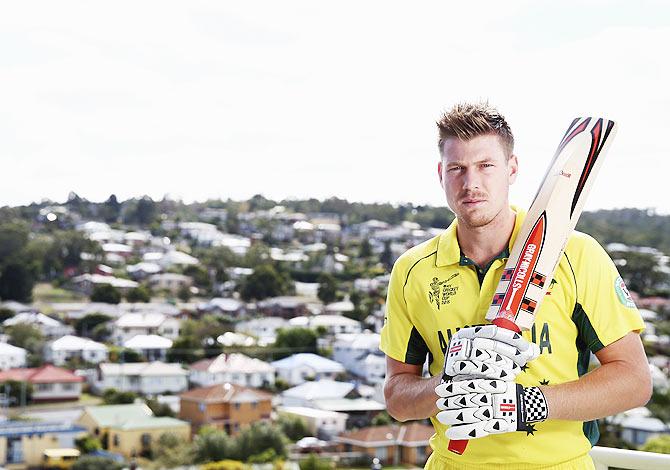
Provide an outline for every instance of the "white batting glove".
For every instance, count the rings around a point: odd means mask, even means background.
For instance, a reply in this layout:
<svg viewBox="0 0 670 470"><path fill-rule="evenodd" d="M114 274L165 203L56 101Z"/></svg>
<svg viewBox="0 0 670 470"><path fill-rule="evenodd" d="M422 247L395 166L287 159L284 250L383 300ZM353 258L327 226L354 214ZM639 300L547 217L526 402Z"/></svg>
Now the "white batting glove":
<svg viewBox="0 0 670 470"><path fill-rule="evenodd" d="M435 388L439 398L436 403L440 411L436 417L441 423L451 426L446 432L446 437L450 439L471 439L484 437L488 435L519 431L534 432L533 423L547 420L548 408L543 392L537 387L524 387L519 384L500 380L476 379L443 383Z"/></svg>
<svg viewBox="0 0 670 470"><path fill-rule="evenodd" d="M540 353L537 345L526 340L518 333L492 325L462 328L452 336L445 358L444 376L443 381L485 378L513 381L523 369L527 362L538 357Z"/></svg>

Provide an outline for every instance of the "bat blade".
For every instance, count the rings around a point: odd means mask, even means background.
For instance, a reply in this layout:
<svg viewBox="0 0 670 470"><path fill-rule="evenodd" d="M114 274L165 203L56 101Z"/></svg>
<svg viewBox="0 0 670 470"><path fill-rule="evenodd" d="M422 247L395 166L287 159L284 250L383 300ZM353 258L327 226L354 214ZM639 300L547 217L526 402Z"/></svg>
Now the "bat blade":
<svg viewBox="0 0 670 470"><path fill-rule="evenodd" d="M498 326L518 332L529 330L532 326L537 312L551 283L554 273L570 235L574 229L580 216L587 196L617 129L615 122L607 119L586 117L573 120L560 143L518 234L485 318ZM449 450L458 454L464 454L468 440L452 440L449 444Z"/></svg>

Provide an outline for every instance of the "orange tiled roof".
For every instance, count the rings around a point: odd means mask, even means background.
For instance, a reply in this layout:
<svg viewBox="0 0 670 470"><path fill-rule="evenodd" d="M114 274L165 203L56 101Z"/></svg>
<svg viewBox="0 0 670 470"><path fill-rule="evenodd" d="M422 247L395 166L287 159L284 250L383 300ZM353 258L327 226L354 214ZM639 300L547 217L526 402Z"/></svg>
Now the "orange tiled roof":
<svg viewBox="0 0 670 470"><path fill-rule="evenodd" d="M242 399L271 400L273 396L272 394L252 388L228 383L216 384L211 386L198 388L182 393L179 397L188 401L207 402L228 402L233 403Z"/></svg>
<svg viewBox="0 0 670 470"><path fill-rule="evenodd" d="M52 383L75 382L84 382L83 378L76 375L72 372L66 369L56 367L50 364L37 368L26 368L10 369L6 371L0 372L0 382L9 380L26 381L33 383Z"/></svg>

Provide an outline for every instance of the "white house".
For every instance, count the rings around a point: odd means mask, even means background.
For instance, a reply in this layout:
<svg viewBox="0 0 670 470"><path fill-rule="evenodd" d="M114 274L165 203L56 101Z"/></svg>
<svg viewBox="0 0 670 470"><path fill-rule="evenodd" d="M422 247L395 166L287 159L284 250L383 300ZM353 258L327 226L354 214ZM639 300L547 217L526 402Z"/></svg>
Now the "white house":
<svg viewBox="0 0 670 470"><path fill-rule="evenodd" d="M191 256L185 253L176 250L172 250L167 252L157 261L163 269L168 269L174 266L180 266L182 267L199 264L198 259Z"/></svg>
<svg viewBox="0 0 670 470"><path fill-rule="evenodd" d="M281 415L301 418L307 425L308 430L312 436L318 436L327 439L336 436L345 431L348 416L344 413L329 411L306 407L277 407L277 414Z"/></svg>
<svg viewBox="0 0 670 470"><path fill-rule="evenodd" d="M130 363L117 364L111 363L103 363L98 365L98 373L93 385L96 390L101 392L109 388L114 388L120 391L130 391L146 395L151 395L165 393L179 393L185 391L188 387L188 373L179 363L164 363L156 360L156 362Z"/></svg>
<svg viewBox="0 0 670 470"><path fill-rule="evenodd" d="M246 308L244 303L236 299L219 297L211 299L207 302L200 303L197 310L212 313L216 313L233 317L238 317L246 313Z"/></svg>
<svg viewBox="0 0 670 470"><path fill-rule="evenodd" d="M73 328L64 324L59 321L38 312L22 312L4 321L2 325L6 327L21 324L31 324L40 330L45 337L50 338L55 338L64 336L73 333Z"/></svg>
<svg viewBox="0 0 670 470"><path fill-rule="evenodd" d="M325 328L328 333L334 335L344 333L360 333L362 329L360 322L340 315L316 315L314 316L302 316L291 318L289 321L289 326L294 327L302 327L314 329L321 327Z"/></svg>
<svg viewBox="0 0 670 470"><path fill-rule="evenodd" d="M105 285L110 285L120 290L125 291L137 287L139 284L135 281L102 274L92 274L86 273L72 278L71 282L79 291L89 295L96 286Z"/></svg>
<svg viewBox="0 0 670 470"><path fill-rule="evenodd" d="M354 391L355 387L354 383L336 381L325 379L326 380L308 381L300 385L288 389L281 393L281 402L283 406L313 407L313 400L342 399Z"/></svg>
<svg viewBox="0 0 670 470"><path fill-rule="evenodd" d="M192 278L183 274L171 273L157 273L159 274L154 274L148 277L149 286L154 290L167 290L174 294L184 287L188 287L192 286L193 282Z"/></svg>
<svg viewBox="0 0 670 470"><path fill-rule="evenodd" d="M134 350L143 355L147 361L154 361L158 360L162 361L166 360L167 350L172 347L173 341L164 337L156 335L137 335L123 343L123 347L125 348Z"/></svg>
<svg viewBox="0 0 670 470"><path fill-rule="evenodd" d="M114 323L112 338L116 344L120 344L138 335L159 335L172 340L178 338L180 321L178 319L170 317L160 313L126 313L117 319Z"/></svg>
<svg viewBox="0 0 670 470"><path fill-rule="evenodd" d="M266 362L237 353L230 354L222 354L214 358L201 360L191 365L190 370L190 380L200 386L208 386L220 383L228 382L244 386L256 387L260 387L266 384L274 385L275 377L275 368Z"/></svg>
<svg viewBox="0 0 670 470"><path fill-rule="evenodd" d="M664 434L670 434L670 427L659 419L651 416L651 412L645 407L635 408L605 419L606 422L621 426L621 438L637 446L643 445L649 438Z"/></svg>
<svg viewBox="0 0 670 470"><path fill-rule="evenodd" d="M289 324L287 320L281 317L262 317L259 318L237 323L235 327L236 332L244 333L258 338L258 343L262 346L275 343L277 329L284 328Z"/></svg>
<svg viewBox="0 0 670 470"><path fill-rule="evenodd" d="M308 380L334 379L339 374L345 372L345 368L340 363L312 353L299 353L271 363L276 371L276 375L292 385L298 385L303 383Z"/></svg>
<svg viewBox="0 0 670 470"><path fill-rule="evenodd" d="M25 349L5 343L0 343L0 370L6 370L14 368L20 368L25 367L27 351Z"/></svg>
<svg viewBox="0 0 670 470"><path fill-rule="evenodd" d="M45 345L44 350L45 360L59 366L65 365L66 361L74 358L96 364L108 360L108 348L103 344L87 338L83 338L71 335L66 335Z"/></svg>
<svg viewBox="0 0 670 470"><path fill-rule="evenodd" d="M379 354L380 335L375 333L366 332L362 333L354 334L343 334L337 335L332 345L333 351L333 359L343 365L347 370L371 383L378 383L383 381L386 373L384 356Z"/></svg>

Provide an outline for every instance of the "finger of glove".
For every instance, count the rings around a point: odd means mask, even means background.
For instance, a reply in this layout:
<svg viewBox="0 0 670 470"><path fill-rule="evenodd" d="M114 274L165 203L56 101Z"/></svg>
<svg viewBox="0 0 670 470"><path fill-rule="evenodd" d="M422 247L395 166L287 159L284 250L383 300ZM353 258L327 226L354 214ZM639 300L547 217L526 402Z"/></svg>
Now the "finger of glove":
<svg viewBox="0 0 670 470"><path fill-rule="evenodd" d="M448 409L452 409L456 410L466 408L475 408L481 406L488 406L492 405L492 401L491 394L486 393L484 394L474 394L458 395L453 397L441 398L436 403L439 408L444 410Z"/></svg>
<svg viewBox="0 0 670 470"><path fill-rule="evenodd" d="M455 363L449 364L445 371L450 376L469 376L483 378L513 381L517 375L521 372L521 368L515 364L510 368L505 368L477 361L456 361Z"/></svg>
<svg viewBox="0 0 670 470"><path fill-rule="evenodd" d="M486 422L481 422L477 423L451 426L445 433L447 438L457 440L466 440L479 438L487 436L491 434L485 430Z"/></svg>
<svg viewBox="0 0 670 470"><path fill-rule="evenodd" d="M506 382L499 380L491 380L478 378L469 380L446 382L441 384L436 387L435 391L438 396L443 398L470 393L502 393L506 391L508 387Z"/></svg>
<svg viewBox="0 0 670 470"><path fill-rule="evenodd" d="M484 422L484 430L489 434L498 434L516 431L516 422L510 422L504 419L491 419Z"/></svg>
<svg viewBox="0 0 670 470"><path fill-rule="evenodd" d="M439 412L436 417L440 423L447 425L456 425L478 423L491 419L492 415L492 410L490 406L486 407L470 408L459 410L447 410Z"/></svg>
<svg viewBox="0 0 670 470"><path fill-rule="evenodd" d="M510 369L523 366L527 360L513 347L506 344L485 339L475 339L472 344L470 353L468 358L460 358L453 360L462 360L469 359L469 360L482 362L503 368ZM505 351L496 351L496 346L504 346ZM506 348L510 348L508 351Z"/></svg>
<svg viewBox="0 0 670 470"><path fill-rule="evenodd" d="M521 352L526 351L531 343L525 339L522 335L513 331L493 325L486 325L484 326L474 327L458 330L459 337L472 339L477 338L486 338L506 343L517 348Z"/></svg>

